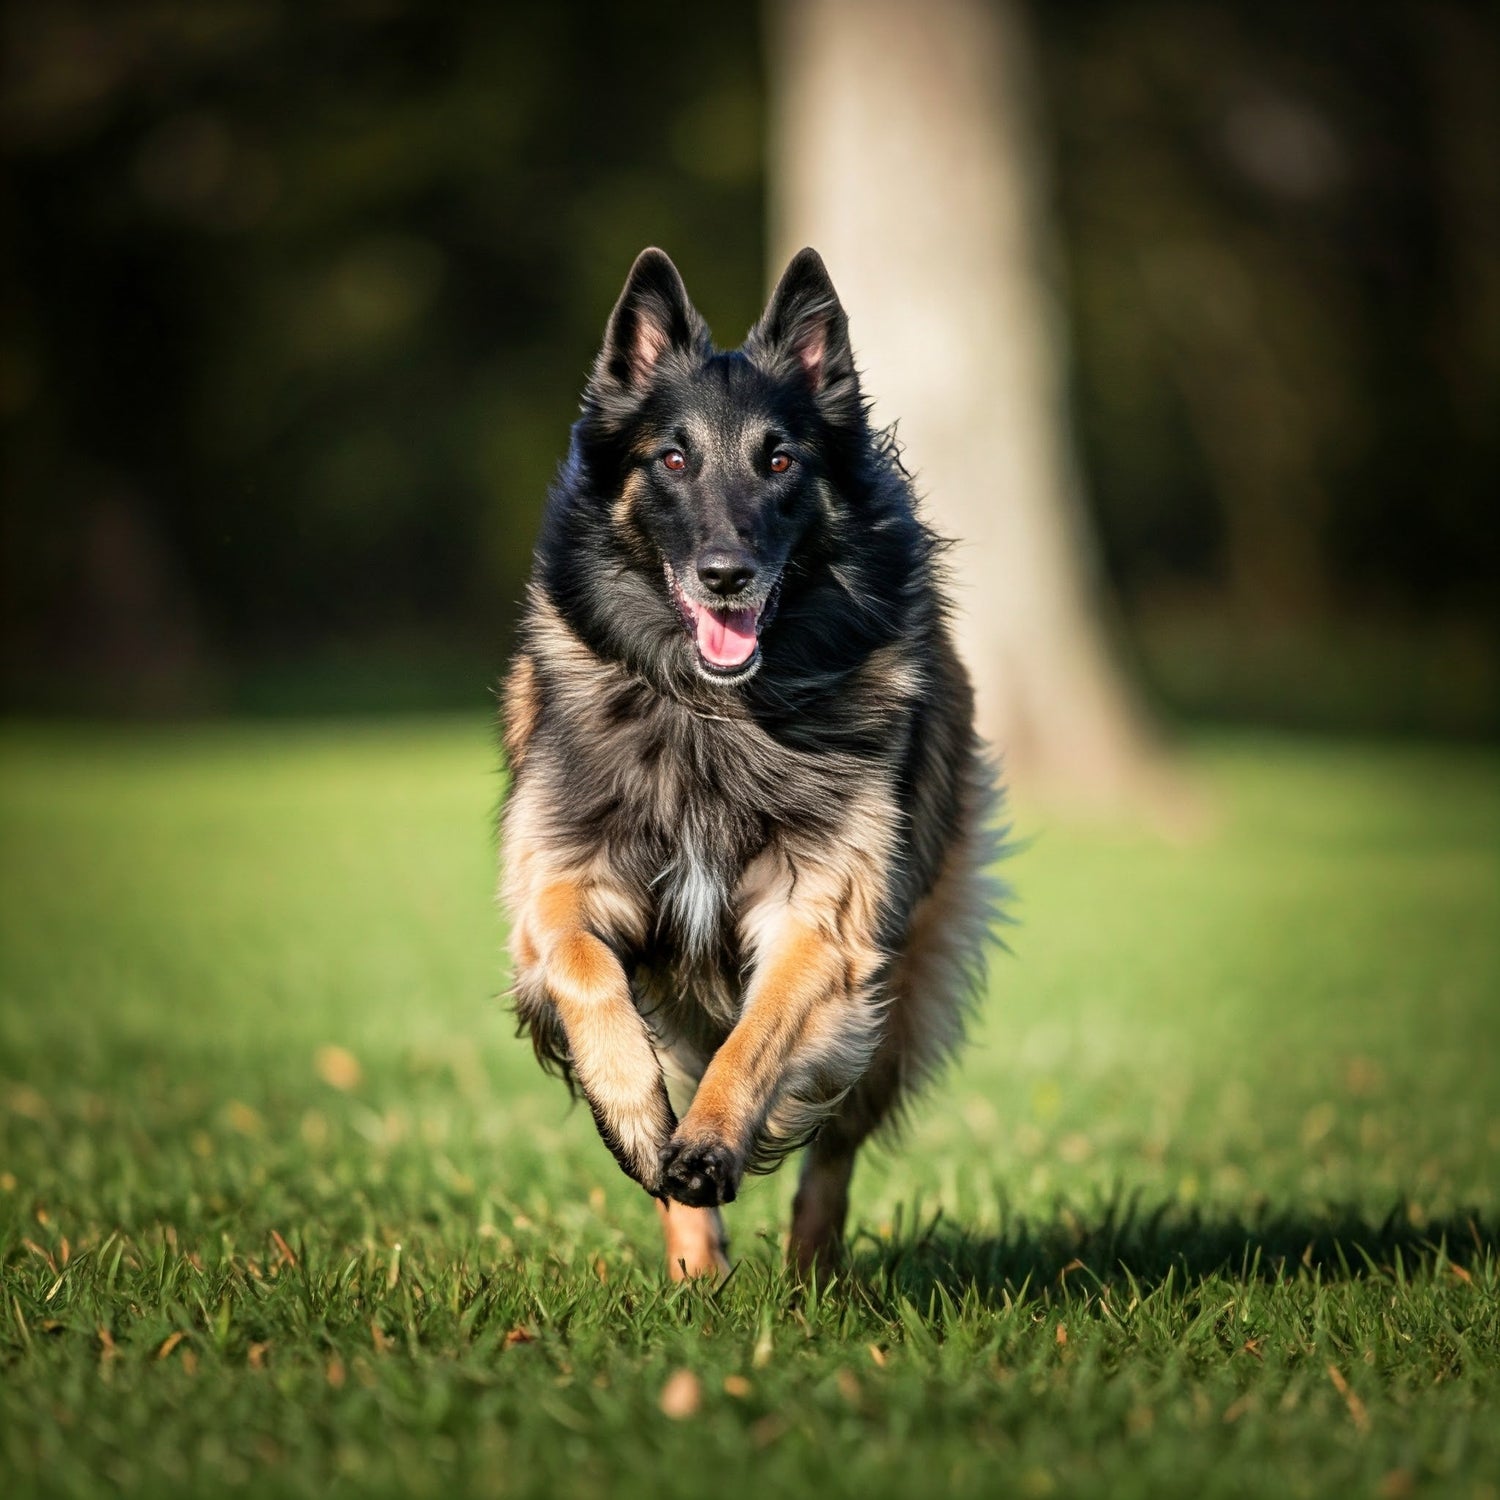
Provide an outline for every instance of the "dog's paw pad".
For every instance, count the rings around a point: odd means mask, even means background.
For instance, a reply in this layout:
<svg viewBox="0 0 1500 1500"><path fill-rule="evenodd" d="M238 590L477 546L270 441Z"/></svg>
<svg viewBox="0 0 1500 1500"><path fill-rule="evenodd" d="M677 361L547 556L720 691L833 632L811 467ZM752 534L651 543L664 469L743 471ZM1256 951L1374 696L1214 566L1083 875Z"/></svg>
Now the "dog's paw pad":
<svg viewBox="0 0 1500 1500"><path fill-rule="evenodd" d="M732 1202L736 1196L739 1172L735 1156L728 1148L716 1143L679 1142L674 1140L662 1152L661 1175L661 1192L666 1197L688 1206L711 1207Z"/></svg>

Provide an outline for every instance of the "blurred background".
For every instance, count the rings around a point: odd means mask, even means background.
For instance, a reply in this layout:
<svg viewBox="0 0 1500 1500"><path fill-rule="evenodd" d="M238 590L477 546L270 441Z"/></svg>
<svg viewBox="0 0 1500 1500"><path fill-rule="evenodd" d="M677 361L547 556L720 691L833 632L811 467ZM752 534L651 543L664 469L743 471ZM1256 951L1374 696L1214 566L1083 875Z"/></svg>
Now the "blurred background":
<svg viewBox="0 0 1500 1500"><path fill-rule="evenodd" d="M652 242L670 250L722 345L741 340L788 245L821 243L871 368L889 362L870 285L941 291L977 308L1010 276L1009 306L1044 306L1043 401L1016 420L1054 424L1036 494L1065 506L1074 591L1136 721L1237 720L1328 730L1493 738L1500 724L1500 23L1492 6L1413 3L879 4L893 76L859 64L859 5L673 7L361 0L315 6L182 0L174 4L34 4L6 8L0 414L4 447L0 691L10 714L183 716L485 707L517 612L540 508L610 305L636 251ZM937 221L912 215L899 190L950 160L1019 184L994 221L1027 252L1001 266L961 209ZM842 200L819 189L819 164L841 164L839 181L880 207L855 263L837 240ZM875 136L893 89L912 119L913 160L895 161ZM940 520L983 542L983 488L946 497ZM945 88L943 48L912 61L934 34L973 65L972 87ZM907 450L920 477L943 461L912 430ZM939 346L928 351L950 374L970 356Z"/></svg>

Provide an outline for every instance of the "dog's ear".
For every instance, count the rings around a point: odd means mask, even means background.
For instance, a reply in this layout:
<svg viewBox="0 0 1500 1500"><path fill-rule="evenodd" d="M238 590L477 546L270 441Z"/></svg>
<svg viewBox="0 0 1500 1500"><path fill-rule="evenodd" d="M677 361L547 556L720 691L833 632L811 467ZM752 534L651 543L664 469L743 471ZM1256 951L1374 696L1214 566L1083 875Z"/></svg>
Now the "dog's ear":
<svg viewBox="0 0 1500 1500"><path fill-rule="evenodd" d="M590 380L590 392L597 397L639 394L649 382L660 361L671 351L699 351L707 345L707 327L692 305L679 272L665 252L654 247L643 250L634 263L607 325L604 341Z"/></svg>
<svg viewBox="0 0 1500 1500"><path fill-rule="evenodd" d="M821 258L813 248L804 248L794 257L783 274L748 342L769 363L786 366L801 376L829 420L849 423L857 421L862 412L858 380L848 333L848 319Z"/></svg>

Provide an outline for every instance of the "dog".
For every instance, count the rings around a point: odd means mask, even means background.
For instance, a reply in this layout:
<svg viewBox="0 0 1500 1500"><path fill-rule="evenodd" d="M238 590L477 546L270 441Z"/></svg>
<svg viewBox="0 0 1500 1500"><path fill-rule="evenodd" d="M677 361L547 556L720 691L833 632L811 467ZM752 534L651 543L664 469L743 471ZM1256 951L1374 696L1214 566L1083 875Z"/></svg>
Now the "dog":
<svg viewBox="0 0 1500 1500"><path fill-rule="evenodd" d="M851 350L847 315L815 250L795 256L740 350L717 351L669 256L651 248L637 258L610 317L544 517L513 662L503 688L503 739L510 781L501 821L502 901L510 910L515 1012L540 1061L582 1095L619 1166L657 1200L673 1277L719 1274L729 1267L720 1206L734 1201L745 1172L765 1171L805 1144L787 1252L798 1272L839 1264L855 1152L954 1056L982 982L987 944L1003 892L988 872L1000 848L998 775L974 728L971 685L951 643L938 540L923 522L893 434L873 430Z"/></svg>

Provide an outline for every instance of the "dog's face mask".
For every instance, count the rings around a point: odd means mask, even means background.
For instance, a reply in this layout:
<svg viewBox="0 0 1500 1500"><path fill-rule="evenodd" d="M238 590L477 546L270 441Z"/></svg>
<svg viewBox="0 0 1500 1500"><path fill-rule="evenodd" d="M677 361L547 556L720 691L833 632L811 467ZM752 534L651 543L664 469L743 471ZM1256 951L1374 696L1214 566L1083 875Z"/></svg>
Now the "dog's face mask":
<svg viewBox="0 0 1500 1500"><path fill-rule="evenodd" d="M805 565L814 538L826 540L844 440L864 433L864 415L848 340L846 317L819 257L809 249L795 257L742 351L716 352L671 260L657 249L640 255L615 306L588 389L580 431L595 485L612 508L610 518L633 569L648 575L680 627L679 650L701 677L726 686L747 681L761 664L761 638L773 621L783 589Z"/></svg>

